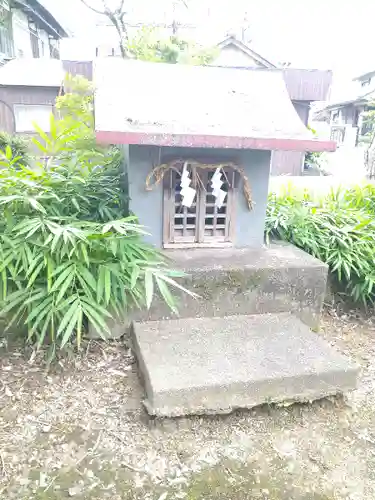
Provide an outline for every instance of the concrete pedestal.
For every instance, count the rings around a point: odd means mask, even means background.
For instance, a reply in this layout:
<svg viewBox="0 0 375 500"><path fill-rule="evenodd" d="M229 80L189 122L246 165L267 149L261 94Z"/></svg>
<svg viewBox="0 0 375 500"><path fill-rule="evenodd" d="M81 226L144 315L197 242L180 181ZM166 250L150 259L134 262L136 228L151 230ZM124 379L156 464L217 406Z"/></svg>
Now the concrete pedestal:
<svg viewBox="0 0 375 500"><path fill-rule="evenodd" d="M328 266L292 245L280 244L273 245L256 249L248 248L199 249L173 250L164 253L171 259L170 266L185 272L186 276L178 280L180 284L199 295L199 299L195 299L187 294L176 289L171 290L177 301L179 318L212 317L287 312L292 312L312 329L318 329L320 317L326 289ZM150 321L176 318L160 296L156 295L149 310L129 310L121 316L109 321L108 325L111 332L110 338L117 338L127 332L131 321ZM90 338L101 338L91 324L89 334Z"/></svg>
<svg viewBox="0 0 375 500"><path fill-rule="evenodd" d="M328 270L328 266L292 245L275 244L270 246L256 249L248 248L199 249L177 250L165 252L171 260L171 266L184 271L187 276L179 281L182 285L198 294L200 298L196 300L185 293L172 290L178 301L179 318L208 317L220 317L234 315L245 315L269 313L291 312L298 317L312 329L318 329L322 307L325 295ZM130 318L137 321L160 320L174 317L162 299L156 297L149 311L131 311Z"/></svg>

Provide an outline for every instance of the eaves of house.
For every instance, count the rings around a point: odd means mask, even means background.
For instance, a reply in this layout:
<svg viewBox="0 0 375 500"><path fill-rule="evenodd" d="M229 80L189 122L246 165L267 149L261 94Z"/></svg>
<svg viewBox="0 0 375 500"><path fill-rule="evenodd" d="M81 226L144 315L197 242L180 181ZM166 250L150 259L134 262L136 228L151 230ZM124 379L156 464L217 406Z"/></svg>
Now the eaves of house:
<svg viewBox="0 0 375 500"><path fill-rule="evenodd" d="M327 110L331 110L343 107L350 105L358 105L358 106L367 104L368 102L374 98L375 98L375 89L374 89L370 91L349 99L332 102L327 104L324 109Z"/></svg>
<svg viewBox="0 0 375 500"><path fill-rule="evenodd" d="M255 51L242 41L233 36L229 36L217 44L218 49L223 49L230 46L233 46L259 63L259 65L265 68L274 69L278 67L276 65L265 58Z"/></svg>
<svg viewBox="0 0 375 500"><path fill-rule="evenodd" d="M13 0L13 6L20 9L34 19L37 24L53 37L58 39L64 37L68 36L68 33L60 23L53 15L43 4L43 0Z"/></svg>
<svg viewBox="0 0 375 500"><path fill-rule="evenodd" d="M58 88L62 86L66 72L75 75L81 75L92 81L92 61L66 61L50 58L22 58L12 60L0 68L0 86L45 87L54 87Z"/></svg>
<svg viewBox="0 0 375 500"><path fill-rule="evenodd" d="M353 77L353 81L361 81L369 79L375 76L375 70L371 70L371 71L365 73L358 76L354 78Z"/></svg>

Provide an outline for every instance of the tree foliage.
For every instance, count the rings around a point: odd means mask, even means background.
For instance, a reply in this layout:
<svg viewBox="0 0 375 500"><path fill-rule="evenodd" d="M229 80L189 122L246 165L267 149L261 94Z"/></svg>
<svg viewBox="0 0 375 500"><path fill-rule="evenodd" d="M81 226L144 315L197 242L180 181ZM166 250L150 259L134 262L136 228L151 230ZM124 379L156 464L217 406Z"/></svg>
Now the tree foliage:
<svg viewBox="0 0 375 500"><path fill-rule="evenodd" d="M182 63L198 65L208 64L215 57L215 50L201 47L194 42L182 39L177 33L178 29L178 25L174 19L171 26L172 30L172 36L163 36L160 31L154 28L146 27L140 28L137 33L133 36L129 30L127 20L129 1L123 0L118 0L110 5L107 0L81 0L83 4L96 13L105 16L115 28L118 36L120 50L123 58L133 58L153 62ZM174 6L179 3L188 9L188 2L185 0L171 0Z"/></svg>
<svg viewBox="0 0 375 500"><path fill-rule="evenodd" d="M195 43L180 38L176 35L165 38L163 38L158 30L153 28L142 28L135 36L128 41L126 48L129 55L134 58L146 61L172 63L181 63L199 65L205 65L210 63L215 56L215 50L201 47Z"/></svg>
<svg viewBox="0 0 375 500"><path fill-rule="evenodd" d="M93 84L80 75L74 76L67 74L64 80L64 93L56 98L55 106L58 111L59 120L64 120L64 126L68 129L69 124L77 129L77 126L84 128L93 133L94 116L93 115Z"/></svg>

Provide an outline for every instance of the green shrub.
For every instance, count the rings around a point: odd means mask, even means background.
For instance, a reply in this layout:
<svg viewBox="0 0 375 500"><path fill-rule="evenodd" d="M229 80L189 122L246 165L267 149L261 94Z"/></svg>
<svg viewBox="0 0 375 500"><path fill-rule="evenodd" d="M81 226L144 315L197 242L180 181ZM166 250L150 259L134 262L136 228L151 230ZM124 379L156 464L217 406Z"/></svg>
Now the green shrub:
<svg viewBox="0 0 375 500"><path fill-rule="evenodd" d="M370 183L369 184L353 186L348 189L344 190L339 190L337 195L341 195L349 206L353 208L358 208L363 210L371 216L375 216L375 185Z"/></svg>
<svg viewBox="0 0 375 500"><path fill-rule="evenodd" d="M372 301L374 297L375 271L375 223L374 219L375 199L375 188L371 185L362 187L358 186L350 189L340 189L317 200L312 198L308 191L300 192L285 190L278 194L270 193L266 221L266 239L277 238L292 243L328 264L331 272L337 280L355 300Z"/></svg>
<svg viewBox="0 0 375 500"><path fill-rule="evenodd" d="M135 217L127 216L121 184L121 155L116 148L83 147L82 138L90 136L90 123L84 128L81 121L76 127L68 115L69 120L51 118L51 130L48 136L39 129L40 137L34 141L43 154L48 151L48 159L33 163L32 169L13 158L9 147L0 162L0 312L10 328L15 323L26 327L29 340L40 346L46 342L51 344L53 354L56 346L63 347L74 339L78 345L90 322L104 337L108 330L106 323L111 314L125 314L131 308L150 307L156 289L174 311L175 303L169 289L170 285L182 288L172 279L180 274L170 270L165 260L157 250L143 242L144 229L137 224Z"/></svg>
<svg viewBox="0 0 375 500"><path fill-rule="evenodd" d="M4 154L8 146L10 148L13 157L17 158L17 162L25 165L29 160L29 146L28 141L24 138L20 136L14 135L9 134L5 132L0 132L0 151Z"/></svg>

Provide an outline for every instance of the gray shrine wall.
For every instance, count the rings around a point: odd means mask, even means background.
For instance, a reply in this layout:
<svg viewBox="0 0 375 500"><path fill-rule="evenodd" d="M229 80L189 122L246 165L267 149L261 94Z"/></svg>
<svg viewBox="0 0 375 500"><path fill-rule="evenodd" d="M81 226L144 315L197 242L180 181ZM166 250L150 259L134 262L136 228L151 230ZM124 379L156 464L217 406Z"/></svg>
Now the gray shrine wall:
<svg viewBox="0 0 375 500"><path fill-rule="evenodd" d="M132 145L125 147L130 199L129 208L138 217L140 222L150 234L146 236L146 240L157 247L162 248L163 220L163 188L161 184L150 191L146 191L145 186L146 177L153 167L164 161L182 157L192 159L196 158L219 162L232 161L237 163L243 168L250 183L254 205L253 211L249 211L243 192L242 180L239 181L234 217L235 223L235 232L234 247L260 247L263 243L271 155L270 151L196 148L164 147L160 148L155 146Z"/></svg>

